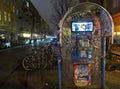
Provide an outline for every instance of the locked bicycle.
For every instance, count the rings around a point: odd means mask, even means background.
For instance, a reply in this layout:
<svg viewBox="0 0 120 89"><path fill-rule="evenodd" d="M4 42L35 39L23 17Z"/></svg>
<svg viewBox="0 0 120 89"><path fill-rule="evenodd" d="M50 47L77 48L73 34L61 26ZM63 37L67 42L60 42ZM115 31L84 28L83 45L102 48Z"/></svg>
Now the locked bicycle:
<svg viewBox="0 0 120 89"><path fill-rule="evenodd" d="M54 48L50 47L47 46L49 45L45 45L43 46L39 47L41 48L34 48L32 51L32 53L24 57L22 61L22 65L25 70L29 71L38 70L36 69L44 70L45 69L50 65L54 64L55 61L57 61L57 56L55 55L57 55Z"/></svg>
<svg viewBox="0 0 120 89"><path fill-rule="evenodd" d="M22 63L23 68L28 71L32 70L41 69L45 69L47 66L47 60L45 56L45 52L44 54L45 50L45 47L40 47L40 49L33 49L31 54L28 55L23 58Z"/></svg>

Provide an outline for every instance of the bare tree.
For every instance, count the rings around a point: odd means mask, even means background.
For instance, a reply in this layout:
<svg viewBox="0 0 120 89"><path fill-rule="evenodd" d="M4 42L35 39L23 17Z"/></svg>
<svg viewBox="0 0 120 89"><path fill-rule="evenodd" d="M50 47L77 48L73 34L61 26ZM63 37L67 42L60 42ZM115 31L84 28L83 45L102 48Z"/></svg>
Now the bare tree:
<svg viewBox="0 0 120 89"><path fill-rule="evenodd" d="M60 21L66 12L68 7L67 8L68 3L67 5L68 1L69 0L51 0L51 3L53 7L53 12L54 12L51 17L52 21L51 22L54 26L58 26L59 21Z"/></svg>

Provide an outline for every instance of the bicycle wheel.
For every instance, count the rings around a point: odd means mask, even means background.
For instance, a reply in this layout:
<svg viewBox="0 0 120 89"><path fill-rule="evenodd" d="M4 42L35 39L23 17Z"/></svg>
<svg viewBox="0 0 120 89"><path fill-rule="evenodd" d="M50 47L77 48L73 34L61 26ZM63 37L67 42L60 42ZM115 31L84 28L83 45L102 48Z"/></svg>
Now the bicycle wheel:
<svg viewBox="0 0 120 89"><path fill-rule="evenodd" d="M47 62L44 56L42 55L39 56L38 67L40 69L45 69L47 66Z"/></svg>
<svg viewBox="0 0 120 89"><path fill-rule="evenodd" d="M29 55L25 57L24 57L22 61L22 65L24 69L28 71L33 70L34 70L33 66L32 65L32 61L34 58L34 56L33 55Z"/></svg>
<svg viewBox="0 0 120 89"><path fill-rule="evenodd" d="M32 60L32 67L35 69L37 69L38 65L38 61L39 59L38 55L34 55L34 58Z"/></svg>

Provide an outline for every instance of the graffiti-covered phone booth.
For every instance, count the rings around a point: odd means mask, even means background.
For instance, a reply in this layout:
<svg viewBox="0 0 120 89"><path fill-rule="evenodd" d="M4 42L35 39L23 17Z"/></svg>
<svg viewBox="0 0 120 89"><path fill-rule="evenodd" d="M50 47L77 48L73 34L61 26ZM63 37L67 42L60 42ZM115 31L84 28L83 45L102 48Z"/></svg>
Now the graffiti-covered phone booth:
<svg viewBox="0 0 120 89"><path fill-rule="evenodd" d="M113 23L111 17L107 11L102 7L101 6L94 3L86 2L84 3L80 3L80 4L69 9L61 21L60 25L59 25L61 29L60 30L60 34L61 52L61 57L62 55L61 62L61 80L59 81L61 85L60 89L88 89L85 87L88 87L90 89L101 89L101 87L104 87L105 79L104 81L105 73L105 59L106 37L108 37L110 41L109 40L110 44L112 41L112 37Z"/></svg>

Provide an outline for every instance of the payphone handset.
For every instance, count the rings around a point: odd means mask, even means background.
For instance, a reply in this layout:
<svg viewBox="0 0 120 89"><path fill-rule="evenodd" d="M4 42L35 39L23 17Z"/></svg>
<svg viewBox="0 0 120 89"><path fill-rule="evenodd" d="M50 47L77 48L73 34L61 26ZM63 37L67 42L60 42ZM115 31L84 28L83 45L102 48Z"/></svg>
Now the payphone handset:
<svg viewBox="0 0 120 89"><path fill-rule="evenodd" d="M92 34L94 26L94 24L92 20L74 20L76 21L71 21L71 38L72 42L71 40L72 44L72 58L71 58L73 62L78 61L85 61L92 60L92 47L93 49L92 40L93 37Z"/></svg>

